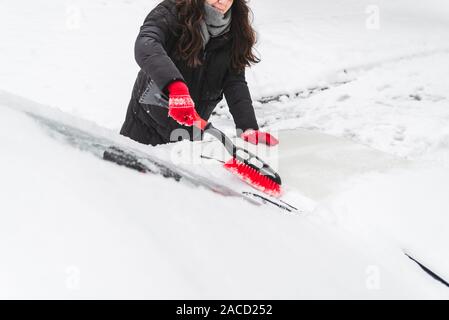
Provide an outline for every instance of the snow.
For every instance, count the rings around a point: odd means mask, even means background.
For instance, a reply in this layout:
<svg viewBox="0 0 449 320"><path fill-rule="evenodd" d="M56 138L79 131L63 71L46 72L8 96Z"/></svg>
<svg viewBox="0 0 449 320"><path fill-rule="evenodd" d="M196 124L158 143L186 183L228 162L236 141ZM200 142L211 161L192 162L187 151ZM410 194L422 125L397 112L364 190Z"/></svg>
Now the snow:
<svg viewBox="0 0 449 320"><path fill-rule="evenodd" d="M144 17L158 1L132 0L38 0L31 2L7 0L0 2L0 139L2 146L0 161L0 298L234 298L271 298L448 299L448 288L435 281L403 254L410 254L445 279L449 280L448 231L449 81L445 80L449 71L449 4L442 0L380 0L252 1L262 62L246 72L260 125L280 137L280 146L270 149L245 146L263 155L280 173L285 185L284 199L299 207L301 214L284 214L271 207L255 206L245 201L151 175L144 175L105 162L54 138L27 113L41 115L175 162L178 166L221 182L238 191L246 187L237 179L220 168L214 160L198 161L199 151L219 159L226 157L219 143L211 141L205 144L185 142L153 148L141 146L118 135L138 67L133 60L133 43ZM234 134L231 118L224 106L211 120L228 134ZM256 100L283 94L279 99L264 104Z"/></svg>
<svg viewBox="0 0 449 320"><path fill-rule="evenodd" d="M221 298L231 297L240 298L424 298L439 297L446 294L415 266L410 264L399 250L392 250L387 260L368 253L374 249L355 244L357 240L297 215L282 215L278 211L253 206L240 200L219 196L202 189L188 188L158 176L144 175L100 161L86 153L72 148L53 139L33 120L21 112L2 106L0 132L4 154L0 161L2 181L2 194L10 195L2 198L1 233L2 268L0 273L1 297L6 298ZM23 128L13 135L9 131L10 126ZM370 277L374 277L374 285L367 285Z"/></svg>
<svg viewBox="0 0 449 320"><path fill-rule="evenodd" d="M370 173L358 178L350 188L341 190L322 203L325 211L329 210L335 214L335 223L362 236L365 231L369 234L381 232L394 241L406 252L413 256L417 256L436 273L446 279L449 275L449 268L447 256L447 246L449 242L449 237L447 231L447 209L449 205L449 199L447 195L447 187L449 174L447 170L425 167L415 165L406 169L396 169L392 172L381 174ZM315 214L320 214L318 209Z"/></svg>
<svg viewBox="0 0 449 320"><path fill-rule="evenodd" d="M277 152L279 158L278 163L280 174L284 179L284 183L292 189L301 190L305 195L318 202L322 201L340 191L351 178L356 178L368 172L383 172L390 171L395 168L409 166L408 162L393 156L368 147L326 134L322 134L302 129L286 130L279 132L279 137L282 141ZM298 144L302 148L297 148Z"/></svg>
<svg viewBox="0 0 449 320"><path fill-rule="evenodd" d="M363 71L348 71L349 76L355 73L353 81L311 97L305 101L294 99L285 103L275 104L273 109L266 112L267 125L274 129L302 127L350 139L388 153L411 159L430 158L435 153L446 151L449 140L449 129L448 125L449 113L447 92L449 91L449 82L443 80L449 71L449 51L439 51L433 53L386 63ZM287 108L291 114L299 114L298 118L288 118L280 122L272 117L282 109ZM296 111L299 103L301 110Z"/></svg>

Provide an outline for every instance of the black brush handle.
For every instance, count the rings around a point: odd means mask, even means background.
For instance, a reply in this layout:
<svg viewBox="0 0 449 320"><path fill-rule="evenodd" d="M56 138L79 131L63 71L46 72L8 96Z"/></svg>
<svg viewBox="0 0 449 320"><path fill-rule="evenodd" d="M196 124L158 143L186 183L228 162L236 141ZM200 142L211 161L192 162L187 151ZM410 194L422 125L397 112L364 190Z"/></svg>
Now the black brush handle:
<svg viewBox="0 0 449 320"><path fill-rule="evenodd" d="M216 128L209 122L205 126L206 121L201 119L201 121L196 121L195 123L199 129L213 136L221 142L227 151L232 157L241 162L244 163L275 182L281 185L281 178L270 166L258 157L247 150L235 145L230 138L225 135L222 131ZM162 92L160 90L152 79L141 98L140 103L152 105L169 109L169 98ZM201 123L203 127L199 126Z"/></svg>
<svg viewBox="0 0 449 320"><path fill-rule="evenodd" d="M226 150L232 157L256 170L263 175L268 177L273 181L281 185L281 179L279 175L266 163L254 154L243 148L236 146L229 137L228 137L220 130L215 127L209 122L205 128L205 132L213 136L222 143Z"/></svg>

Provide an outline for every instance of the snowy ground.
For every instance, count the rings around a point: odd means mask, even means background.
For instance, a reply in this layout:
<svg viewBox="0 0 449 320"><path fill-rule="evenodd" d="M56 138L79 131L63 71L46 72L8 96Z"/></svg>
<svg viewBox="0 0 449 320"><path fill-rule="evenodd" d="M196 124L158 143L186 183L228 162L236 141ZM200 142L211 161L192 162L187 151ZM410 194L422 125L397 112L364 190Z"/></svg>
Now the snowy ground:
<svg viewBox="0 0 449 320"><path fill-rule="evenodd" d="M272 209L256 207L235 198L223 198L204 189L190 188L156 176L144 176L99 160L52 139L23 110L52 116L67 123L136 146L132 143L115 135L122 122L137 68L133 60L133 43L141 22L157 1L104 1L6 0L0 2L0 134L3 152L0 161L0 253L0 297L133 298L449 298L449 289L433 280L404 255L403 251L419 259L442 277L449 280L448 230L449 144L449 19L449 5L443 0L384 1L326 0L308 1L254 1L255 24L260 35L259 49L263 62L247 73L260 125L279 134L281 145L266 156L279 168L289 200L298 201L306 212L301 215L284 215ZM231 134L234 128L225 107L212 120ZM172 154L173 149L190 150L189 142L147 150L162 156ZM179 203L172 200L171 193L181 196Z"/></svg>

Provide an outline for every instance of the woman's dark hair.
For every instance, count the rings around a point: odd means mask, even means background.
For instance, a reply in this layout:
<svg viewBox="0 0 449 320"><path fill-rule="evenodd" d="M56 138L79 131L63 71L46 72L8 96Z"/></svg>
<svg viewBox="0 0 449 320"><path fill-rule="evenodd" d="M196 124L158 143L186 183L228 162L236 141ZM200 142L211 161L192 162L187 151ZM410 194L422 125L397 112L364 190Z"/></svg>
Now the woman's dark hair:
<svg viewBox="0 0 449 320"><path fill-rule="evenodd" d="M205 13L204 6L205 0L176 0L176 5L178 13L178 17L181 27L181 34L176 50L179 56L186 61L189 67L196 67L202 64L200 53L203 47L203 41L200 30L200 25ZM251 24L252 12L247 4L247 0L234 0L232 6L231 32L233 41L232 48L231 66L237 70L242 71L248 66L260 62L260 60L253 52L256 41L256 33Z"/></svg>

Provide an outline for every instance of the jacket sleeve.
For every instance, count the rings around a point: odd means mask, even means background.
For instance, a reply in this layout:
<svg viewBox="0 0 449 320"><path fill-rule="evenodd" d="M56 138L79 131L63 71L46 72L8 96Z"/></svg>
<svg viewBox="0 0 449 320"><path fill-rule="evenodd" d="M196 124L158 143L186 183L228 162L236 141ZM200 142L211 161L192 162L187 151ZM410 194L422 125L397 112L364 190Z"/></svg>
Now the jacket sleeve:
<svg viewBox="0 0 449 320"><path fill-rule="evenodd" d="M234 71L231 67L226 77L224 87L224 94L235 123L236 129L244 131L250 129L259 130L249 90L245 76L245 71L240 72Z"/></svg>
<svg viewBox="0 0 449 320"><path fill-rule="evenodd" d="M135 58L138 64L141 68L146 73L154 80L158 87L162 90L171 82L175 80L180 80L184 81L183 77L178 69L166 52L168 39L171 35L172 29L176 23L176 16L169 11L165 6L158 4L149 14L146 18L141 28L135 44Z"/></svg>

